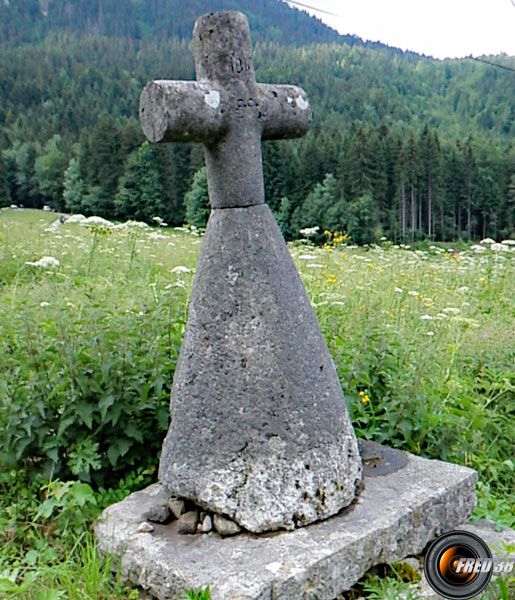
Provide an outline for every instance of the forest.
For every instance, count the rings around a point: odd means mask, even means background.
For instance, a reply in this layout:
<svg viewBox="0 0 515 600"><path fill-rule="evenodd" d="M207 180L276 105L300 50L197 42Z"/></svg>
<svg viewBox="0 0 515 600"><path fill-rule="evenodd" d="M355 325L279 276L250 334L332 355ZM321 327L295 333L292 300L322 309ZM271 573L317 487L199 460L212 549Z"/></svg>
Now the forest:
<svg viewBox="0 0 515 600"><path fill-rule="evenodd" d="M205 225L207 198L201 146L171 144L151 145L145 141L137 120L138 97L146 82L154 78L195 79L190 39L194 18L207 10L235 8L248 12L255 50L257 81L300 84L307 92L315 115L310 132L301 140L263 143L266 197L287 239L295 239L305 227L344 232L357 244L370 243L385 237L399 243L426 239L446 241L512 237L515 224L515 147L514 57L502 56L487 58L505 69L469 59L441 61L338 34L315 19L276 0L259 3L215 0L190 2L186 8L176 0L117 2L11 0L0 8L0 203L37 207L49 204L54 210L150 222L157 215L171 225Z"/></svg>

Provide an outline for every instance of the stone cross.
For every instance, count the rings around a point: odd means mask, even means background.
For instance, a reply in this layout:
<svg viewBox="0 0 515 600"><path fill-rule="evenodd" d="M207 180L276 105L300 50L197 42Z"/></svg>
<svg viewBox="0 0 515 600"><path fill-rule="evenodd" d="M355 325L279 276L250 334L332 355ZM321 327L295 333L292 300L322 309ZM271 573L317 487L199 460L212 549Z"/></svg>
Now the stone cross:
<svg viewBox="0 0 515 600"><path fill-rule="evenodd" d="M174 81L160 80L149 83L141 95L140 118L144 133L151 142L200 142L204 144L211 208L241 207L263 204L265 200L262 169L261 140L268 140L299 137L307 132L311 119L311 112L305 91L295 86L256 84L249 28L244 14L236 12L207 14L197 20L193 33L197 81Z"/></svg>
<svg viewBox="0 0 515 600"><path fill-rule="evenodd" d="M201 16L193 29L198 82L154 80L145 87L140 100L140 120L149 141L194 141L204 143L210 201L212 209L194 277L187 326L174 377L171 398L171 425L163 445L158 478L171 494L192 501L205 510L228 517L250 532L291 529L333 516L353 501L362 473L357 443L335 368L302 283L274 217L264 201L260 140L300 136L307 131L311 115L305 91L294 86L256 84L249 30L245 16L237 11Z"/></svg>

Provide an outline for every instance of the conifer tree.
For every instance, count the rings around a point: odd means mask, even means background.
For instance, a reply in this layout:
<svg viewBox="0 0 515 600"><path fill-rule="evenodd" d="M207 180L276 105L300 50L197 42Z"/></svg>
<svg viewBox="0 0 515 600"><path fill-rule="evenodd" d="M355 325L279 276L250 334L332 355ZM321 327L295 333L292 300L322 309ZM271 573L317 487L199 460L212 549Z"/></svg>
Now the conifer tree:
<svg viewBox="0 0 515 600"><path fill-rule="evenodd" d="M161 182L160 174L156 164L154 150L148 142L144 142L140 147L129 155L126 162L124 171L119 183L119 188L114 201L117 216L123 219L128 218L150 222L154 216L161 216L165 214L165 197Z"/></svg>
<svg viewBox="0 0 515 600"><path fill-rule="evenodd" d="M84 183L80 175L80 163L78 157L72 157L64 174L63 191L64 208L73 213L77 213L82 212L85 193L85 188Z"/></svg>
<svg viewBox="0 0 515 600"><path fill-rule="evenodd" d="M206 227L210 212L210 208L208 192L207 173L206 167L203 167L195 173L192 184L185 197L185 204L186 212L185 217L187 223L196 227Z"/></svg>

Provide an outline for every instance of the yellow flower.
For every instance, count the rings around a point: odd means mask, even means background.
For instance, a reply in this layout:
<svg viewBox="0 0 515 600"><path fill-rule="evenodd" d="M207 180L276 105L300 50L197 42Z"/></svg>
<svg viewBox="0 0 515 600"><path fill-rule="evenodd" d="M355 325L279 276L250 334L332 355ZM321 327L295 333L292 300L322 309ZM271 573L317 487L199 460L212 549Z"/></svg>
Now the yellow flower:
<svg viewBox="0 0 515 600"><path fill-rule="evenodd" d="M362 404L366 404L370 402L370 399L368 395L366 394L364 394L361 398L361 400Z"/></svg>
<svg viewBox="0 0 515 600"><path fill-rule="evenodd" d="M427 308L431 307L432 303L431 301L426 301L425 303L425 307Z"/></svg>
<svg viewBox="0 0 515 600"><path fill-rule="evenodd" d="M327 283L332 284L336 284L337 282L336 277L334 275L330 275L328 279L327 278Z"/></svg>

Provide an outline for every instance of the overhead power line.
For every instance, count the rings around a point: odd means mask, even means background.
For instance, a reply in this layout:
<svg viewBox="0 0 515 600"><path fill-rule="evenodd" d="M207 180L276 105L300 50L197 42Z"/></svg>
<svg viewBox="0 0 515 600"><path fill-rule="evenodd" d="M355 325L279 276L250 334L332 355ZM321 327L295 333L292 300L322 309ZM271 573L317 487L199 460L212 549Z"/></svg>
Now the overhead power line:
<svg viewBox="0 0 515 600"><path fill-rule="evenodd" d="M342 15L338 15L334 13L315 7L293 0L285 0L287 1L287 3L296 5L316 11L322 13L332 16L339 17Z"/></svg>
<svg viewBox="0 0 515 600"><path fill-rule="evenodd" d="M515 68L485 60L477 57L473 57L471 56L467 58L469 58L473 60L487 64L491 66L492 66L510 71L515 72Z"/></svg>
<svg viewBox="0 0 515 600"><path fill-rule="evenodd" d="M296 0L286 0L287 3L310 9L315 11L339 18L343 18L342 16L307 4L299 2ZM485 63L485 64L510 71L515 72L515 68L485 60L480 58L469 56L470 59ZM515 8L515 0L510 0L513 5Z"/></svg>

